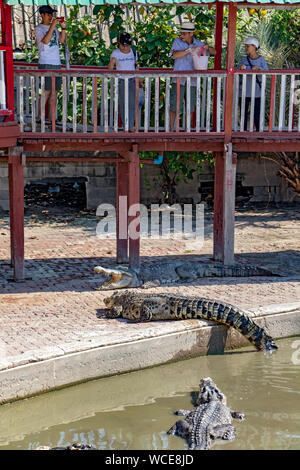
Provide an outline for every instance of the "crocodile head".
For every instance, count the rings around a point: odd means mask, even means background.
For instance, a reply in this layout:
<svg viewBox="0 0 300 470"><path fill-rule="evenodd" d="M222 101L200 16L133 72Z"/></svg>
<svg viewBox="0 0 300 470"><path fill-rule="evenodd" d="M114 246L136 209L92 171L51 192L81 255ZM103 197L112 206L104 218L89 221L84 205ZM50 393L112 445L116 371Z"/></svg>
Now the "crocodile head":
<svg viewBox="0 0 300 470"><path fill-rule="evenodd" d="M262 350L263 349L270 352L277 350L278 348L275 343L271 336L265 335L262 342L263 344Z"/></svg>
<svg viewBox="0 0 300 470"><path fill-rule="evenodd" d="M136 272L131 269L122 266L118 266L114 269L105 268L100 266L94 267L94 272L98 274L104 274L107 280L102 283L100 290L109 290L127 288L134 287L138 287L142 284L138 277Z"/></svg>
<svg viewBox="0 0 300 470"><path fill-rule="evenodd" d="M199 386L200 389L199 392L197 403L197 405L211 402L213 400L217 400L226 405L226 397L220 390L210 377L206 377L202 379L201 380Z"/></svg>
<svg viewBox="0 0 300 470"><path fill-rule="evenodd" d="M110 318L114 318L121 317L128 320L135 322L141 321L141 309L142 299L137 302L135 294L129 291L123 291L122 293L116 292L109 297L104 298L104 304L108 310L107 317Z"/></svg>

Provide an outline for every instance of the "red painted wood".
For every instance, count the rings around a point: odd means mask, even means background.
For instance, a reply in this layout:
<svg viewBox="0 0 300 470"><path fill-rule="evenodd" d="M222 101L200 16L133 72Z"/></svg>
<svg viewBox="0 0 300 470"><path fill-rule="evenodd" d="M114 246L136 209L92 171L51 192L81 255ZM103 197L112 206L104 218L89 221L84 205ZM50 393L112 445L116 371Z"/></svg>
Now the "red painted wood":
<svg viewBox="0 0 300 470"><path fill-rule="evenodd" d="M17 281L24 279L24 181L23 166L21 148L15 147L9 150L9 189L10 211L10 231L11 249L12 263L14 271L14 279Z"/></svg>
<svg viewBox="0 0 300 470"><path fill-rule="evenodd" d="M117 182L116 205L117 209L116 232L117 245L116 250L118 263L128 263L128 162L117 162Z"/></svg>
<svg viewBox="0 0 300 470"><path fill-rule="evenodd" d="M224 182L224 152L215 152L215 161L214 184L214 222L213 231L214 229L213 238L214 241L213 246L213 253L214 259L218 261L222 261L224 257L224 217L223 204Z"/></svg>
<svg viewBox="0 0 300 470"><path fill-rule="evenodd" d="M5 46L6 53L4 55L5 76L6 86L6 104L7 108L11 113L5 117L5 121L14 121L14 81L13 60L12 37L12 27L11 10L11 6L3 4L3 9L1 10L3 46Z"/></svg>
<svg viewBox="0 0 300 470"><path fill-rule="evenodd" d="M129 163L128 194L128 210L129 218L128 216L129 226L128 230L129 236L129 263L131 268L138 268L140 264L140 212L139 208L140 200L140 165L137 145L133 145L133 149Z"/></svg>
<svg viewBox="0 0 300 470"><path fill-rule="evenodd" d="M234 220L235 171L235 167L230 160L232 153L232 148L230 143L232 138L232 116L233 98L234 76L235 43L236 35L236 28L237 8L235 4L229 2L228 32L227 35L227 62L226 66L227 72L226 88L225 111L225 120L224 129L225 133L224 140L225 145L224 152L216 155L214 197L214 258L219 261L226 262L234 260L234 222L232 225L232 220ZM230 152L228 154L228 148L230 148Z"/></svg>
<svg viewBox="0 0 300 470"><path fill-rule="evenodd" d="M225 143L229 143L231 141L232 125L233 94L234 80L234 69L235 51L236 31L236 27L237 9L236 5L231 2L229 4L228 31L227 36L227 62L226 66L227 72L226 88L225 99L225 121L224 125L225 137Z"/></svg>
<svg viewBox="0 0 300 470"><path fill-rule="evenodd" d="M215 37L215 44L216 54L214 58L214 69L221 69L222 40L223 20L223 3L219 2L216 5L216 14ZM214 89L213 98L213 121L212 128L214 132L216 129L217 113L217 78L213 78L213 91Z"/></svg>

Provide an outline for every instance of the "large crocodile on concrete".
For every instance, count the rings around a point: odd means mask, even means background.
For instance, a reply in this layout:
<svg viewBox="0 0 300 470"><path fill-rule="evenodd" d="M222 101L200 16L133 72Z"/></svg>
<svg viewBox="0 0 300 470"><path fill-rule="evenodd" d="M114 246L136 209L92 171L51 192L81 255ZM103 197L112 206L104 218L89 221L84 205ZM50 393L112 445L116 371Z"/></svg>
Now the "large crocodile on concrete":
<svg viewBox="0 0 300 470"><path fill-rule="evenodd" d="M221 301L198 297L187 296L180 294L153 294L128 291L114 292L110 297L105 298L104 302L109 311L107 315L110 318L122 317L129 320L137 322L145 322L158 320L204 319L224 324L234 328L247 338L255 346L257 350L267 350L271 351L277 348L272 338L266 334L265 330L257 325L243 310Z"/></svg>
<svg viewBox="0 0 300 470"><path fill-rule="evenodd" d="M160 262L142 266L138 270L124 266L117 266L113 269L100 266L94 267L94 272L98 274L102 274L107 278L97 290L109 290L125 288L144 287L152 287L161 285L192 281L204 277L238 277L261 276L274 276L275 274L263 268L249 265L241 266L230 266L197 262L197 261L190 262L179 260L171 260L173 261Z"/></svg>
<svg viewBox="0 0 300 470"><path fill-rule="evenodd" d="M211 441L215 439L231 440L235 438L236 434L235 429L232 424L232 418L243 420L246 416L239 412L231 411L226 404L226 398L209 376L200 380L200 388L198 397L197 406L191 410L179 410L175 412L176 415L185 416L185 418L178 421L167 431L168 434L177 435L187 440L189 449L194 450L209 450L211 446Z"/></svg>

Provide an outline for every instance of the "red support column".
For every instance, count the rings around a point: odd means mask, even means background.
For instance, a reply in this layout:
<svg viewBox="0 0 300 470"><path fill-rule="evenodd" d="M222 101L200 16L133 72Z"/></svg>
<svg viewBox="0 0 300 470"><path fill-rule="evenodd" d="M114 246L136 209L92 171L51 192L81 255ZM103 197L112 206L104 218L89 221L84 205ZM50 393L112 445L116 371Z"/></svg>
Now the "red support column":
<svg viewBox="0 0 300 470"><path fill-rule="evenodd" d="M117 189L116 200L117 216L116 225L117 245L116 249L117 255L117 263L128 263L128 162L117 162Z"/></svg>
<svg viewBox="0 0 300 470"><path fill-rule="evenodd" d="M232 134L232 118L233 98L234 76L235 43L236 35L236 26L237 8L235 4L231 2L229 6L228 32L227 39L227 73L225 103L225 142L224 155L216 154L215 177L214 212L214 258L226 264L234 264L234 225L235 193L236 161L235 155L232 152L232 146L231 142Z"/></svg>
<svg viewBox="0 0 300 470"><path fill-rule="evenodd" d="M224 217L223 204L224 182L224 156L223 152L214 152L215 159L214 182L214 248L213 246L214 252L213 254L216 261L223 261L224 257Z"/></svg>
<svg viewBox="0 0 300 470"><path fill-rule="evenodd" d="M221 70L222 66L222 42L223 20L223 2L216 2L216 13L215 36L215 44L216 54L214 58L214 70ZM214 78L213 83L213 87L214 92L213 97L213 131L216 131L216 125L217 103L217 78Z"/></svg>
<svg viewBox="0 0 300 470"><path fill-rule="evenodd" d="M1 9L2 25L2 43L5 47L6 51L4 55L5 75L6 89L6 106L10 113L5 119L5 121L14 121L14 87L13 64L13 59L12 36L12 27L11 6L4 3Z"/></svg>
<svg viewBox="0 0 300 470"><path fill-rule="evenodd" d="M234 3L230 2L229 5L228 31L227 38L227 66L226 64L227 74L225 100L225 125L224 123L225 131L225 143L231 142L232 130L232 122L233 100L234 78L234 67L235 53L236 31L237 7Z"/></svg>
<svg viewBox="0 0 300 470"><path fill-rule="evenodd" d="M14 271L14 277L15 281L24 280L24 176L23 169L25 156L22 153L22 147L12 147L9 151L9 158L8 162L9 168L9 189L10 211L10 230L11 250L12 264Z"/></svg>
<svg viewBox="0 0 300 470"><path fill-rule="evenodd" d="M128 187L128 215L129 225L128 229L129 239L129 263L131 268L138 268L140 264L140 167L138 149L138 145L134 145L131 154L130 152Z"/></svg>

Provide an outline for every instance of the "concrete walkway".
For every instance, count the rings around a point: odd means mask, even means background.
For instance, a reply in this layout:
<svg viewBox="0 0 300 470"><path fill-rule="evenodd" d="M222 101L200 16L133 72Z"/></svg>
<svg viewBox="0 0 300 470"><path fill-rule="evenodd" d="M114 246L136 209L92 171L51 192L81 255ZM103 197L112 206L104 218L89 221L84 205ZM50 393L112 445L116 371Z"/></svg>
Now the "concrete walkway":
<svg viewBox="0 0 300 470"><path fill-rule="evenodd" d="M0 221L0 403L22 398L82 381L143 368L197 355L220 352L225 349L249 344L240 334L223 326L198 320L141 324L129 324L123 320L108 320L103 317L103 298L112 293L93 290L101 282L93 273L93 267L99 264L109 266L115 265L115 240L100 240L95 235L97 219L91 215L54 216L40 213L27 215L25 232L26 280L21 283L13 283L9 257L9 241L8 218L4 216ZM255 316L257 322L275 338L300 334L300 255L299 250L300 214L299 205L288 209L236 212L236 237L237 263L254 264L268 268L282 276L276 277L201 279L183 286L171 286L148 290L158 292L179 292L219 299L245 309ZM212 217L208 212L205 221L205 244L200 248L194 240L142 240L142 262L155 262L176 257L192 260L211 261L212 245L211 233Z"/></svg>

